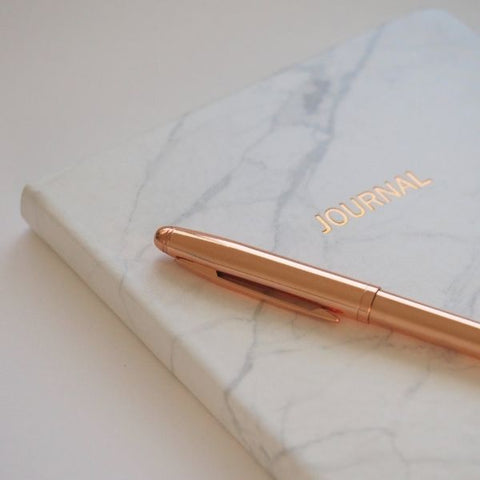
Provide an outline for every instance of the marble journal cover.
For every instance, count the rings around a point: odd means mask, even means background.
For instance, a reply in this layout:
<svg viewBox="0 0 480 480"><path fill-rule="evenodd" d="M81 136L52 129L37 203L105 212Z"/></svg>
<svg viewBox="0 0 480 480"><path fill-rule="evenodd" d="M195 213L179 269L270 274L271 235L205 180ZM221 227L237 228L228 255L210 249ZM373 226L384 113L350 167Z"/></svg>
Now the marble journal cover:
<svg viewBox="0 0 480 480"><path fill-rule="evenodd" d="M23 190L22 213L33 229L50 244L213 414L277 479L423 479L480 478L480 364L477 360L380 328L348 320L336 325L307 318L228 292L191 274L152 246L153 234L159 225L179 225L227 237L375 284L393 292L476 319L480 319L480 39L446 12L424 11L396 20L203 108Z"/></svg>

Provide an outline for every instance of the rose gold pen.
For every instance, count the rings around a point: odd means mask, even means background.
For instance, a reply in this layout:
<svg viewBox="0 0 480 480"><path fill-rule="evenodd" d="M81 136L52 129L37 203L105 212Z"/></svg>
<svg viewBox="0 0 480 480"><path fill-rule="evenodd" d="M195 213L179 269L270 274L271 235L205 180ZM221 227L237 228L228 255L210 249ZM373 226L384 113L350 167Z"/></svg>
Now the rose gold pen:
<svg viewBox="0 0 480 480"><path fill-rule="evenodd" d="M175 258L177 262L194 272L218 284L293 311L325 320L337 322L344 317L397 330L406 334L480 358L480 324L473 321L381 290L374 286L236 242L212 235L177 227L161 227L156 232L154 242L159 249Z"/></svg>

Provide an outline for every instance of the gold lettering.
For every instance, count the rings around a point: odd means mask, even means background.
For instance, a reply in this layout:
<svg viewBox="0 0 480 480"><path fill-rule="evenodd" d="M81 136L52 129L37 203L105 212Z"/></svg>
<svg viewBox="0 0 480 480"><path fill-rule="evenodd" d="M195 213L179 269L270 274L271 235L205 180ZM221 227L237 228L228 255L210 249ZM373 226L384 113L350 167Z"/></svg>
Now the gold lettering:
<svg viewBox="0 0 480 480"><path fill-rule="evenodd" d="M382 198L385 202L386 203L388 203L392 200L387 196L394 197L402 197L401 193L396 190L395 189L391 183L387 181L384 186L388 187L388 189L381 187L374 187L373 189L376 194Z"/></svg>
<svg viewBox="0 0 480 480"><path fill-rule="evenodd" d="M371 190L365 191L350 199L349 203L339 203L337 207L333 207L325 210L324 215L316 214L315 218L323 227L322 233L327 234L331 232L334 226L342 226L347 224L351 218L359 218L364 216L368 210L373 212L377 208L391 202L395 198L403 197L409 189L417 190L431 184L433 180L429 179L420 180L412 171L407 170L404 175L396 175L393 182L385 181L383 186L374 186Z"/></svg>
<svg viewBox="0 0 480 480"><path fill-rule="evenodd" d="M316 214L315 217L325 228L326 229L322 230L322 233L327 234L332 230L331 226L322 218L320 214Z"/></svg>
<svg viewBox="0 0 480 480"><path fill-rule="evenodd" d="M376 207L371 205L371 204L375 204L380 206L384 205L383 203L376 198L375 194L370 191L366 191L359 194L357 196L367 207L371 211L375 210Z"/></svg>
<svg viewBox="0 0 480 480"><path fill-rule="evenodd" d="M339 209L337 208L331 208L325 211L325 216L329 221L335 225L342 226L349 222L347 215ZM331 216L334 213L340 216L342 220L337 220Z"/></svg>
<svg viewBox="0 0 480 480"><path fill-rule="evenodd" d="M410 188L414 189L418 189L418 187L404 179L400 176L395 176L395 180L400 191L404 196L405 194L407 189Z"/></svg>
<svg viewBox="0 0 480 480"><path fill-rule="evenodd" d="M357 218L361 217L365 215L365 210L360 204L357 199L356 199L352 197L351 199L352 203L356 205L356 206L359 210L360 211L356 213L351 210L345 203L340 203L340 207L344 210L353 218Z"/></svg>
<svg viewBox="0 0 480 480"><path fill-rule="evenodd" d="M409 178L413 180L419 187L423 187L428 185L432 183L432 179L428 179L421 181L413 172L409 171L407 171L406 174Z"/></svg>

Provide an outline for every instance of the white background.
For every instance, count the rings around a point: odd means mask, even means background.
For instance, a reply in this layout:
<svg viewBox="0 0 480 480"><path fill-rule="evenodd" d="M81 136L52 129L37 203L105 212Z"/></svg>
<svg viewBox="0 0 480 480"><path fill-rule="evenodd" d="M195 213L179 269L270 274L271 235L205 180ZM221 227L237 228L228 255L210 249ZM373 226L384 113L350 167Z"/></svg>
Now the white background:
<svg viewBox="0 0 480 480"><path fill-rule="evenodd" d="M120 1L0 0L0 233L0 479L242 479L263 480L269 476L163 366L123 324L51 250L31 232L19 215L19 199L22 186L199 106L235 90L391 18L421 7L445 8L476 30L480 30L480 3L476 0L429 1L400 0L320 0L164 1L156 0Z"/></svg>

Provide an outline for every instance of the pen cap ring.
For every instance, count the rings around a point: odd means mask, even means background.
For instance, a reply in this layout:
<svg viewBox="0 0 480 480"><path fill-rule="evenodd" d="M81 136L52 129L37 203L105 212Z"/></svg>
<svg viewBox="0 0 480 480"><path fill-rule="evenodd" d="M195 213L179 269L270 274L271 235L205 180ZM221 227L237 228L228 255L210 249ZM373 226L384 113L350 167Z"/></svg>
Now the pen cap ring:
<svg viewBox="0 0 480 480"><path fill-rule="evenodd" d="M366 284L365 289L359 300L356 320L366 323L369 323L369 319L372 305L377 293L380 289L374 286Z"/></svg>

